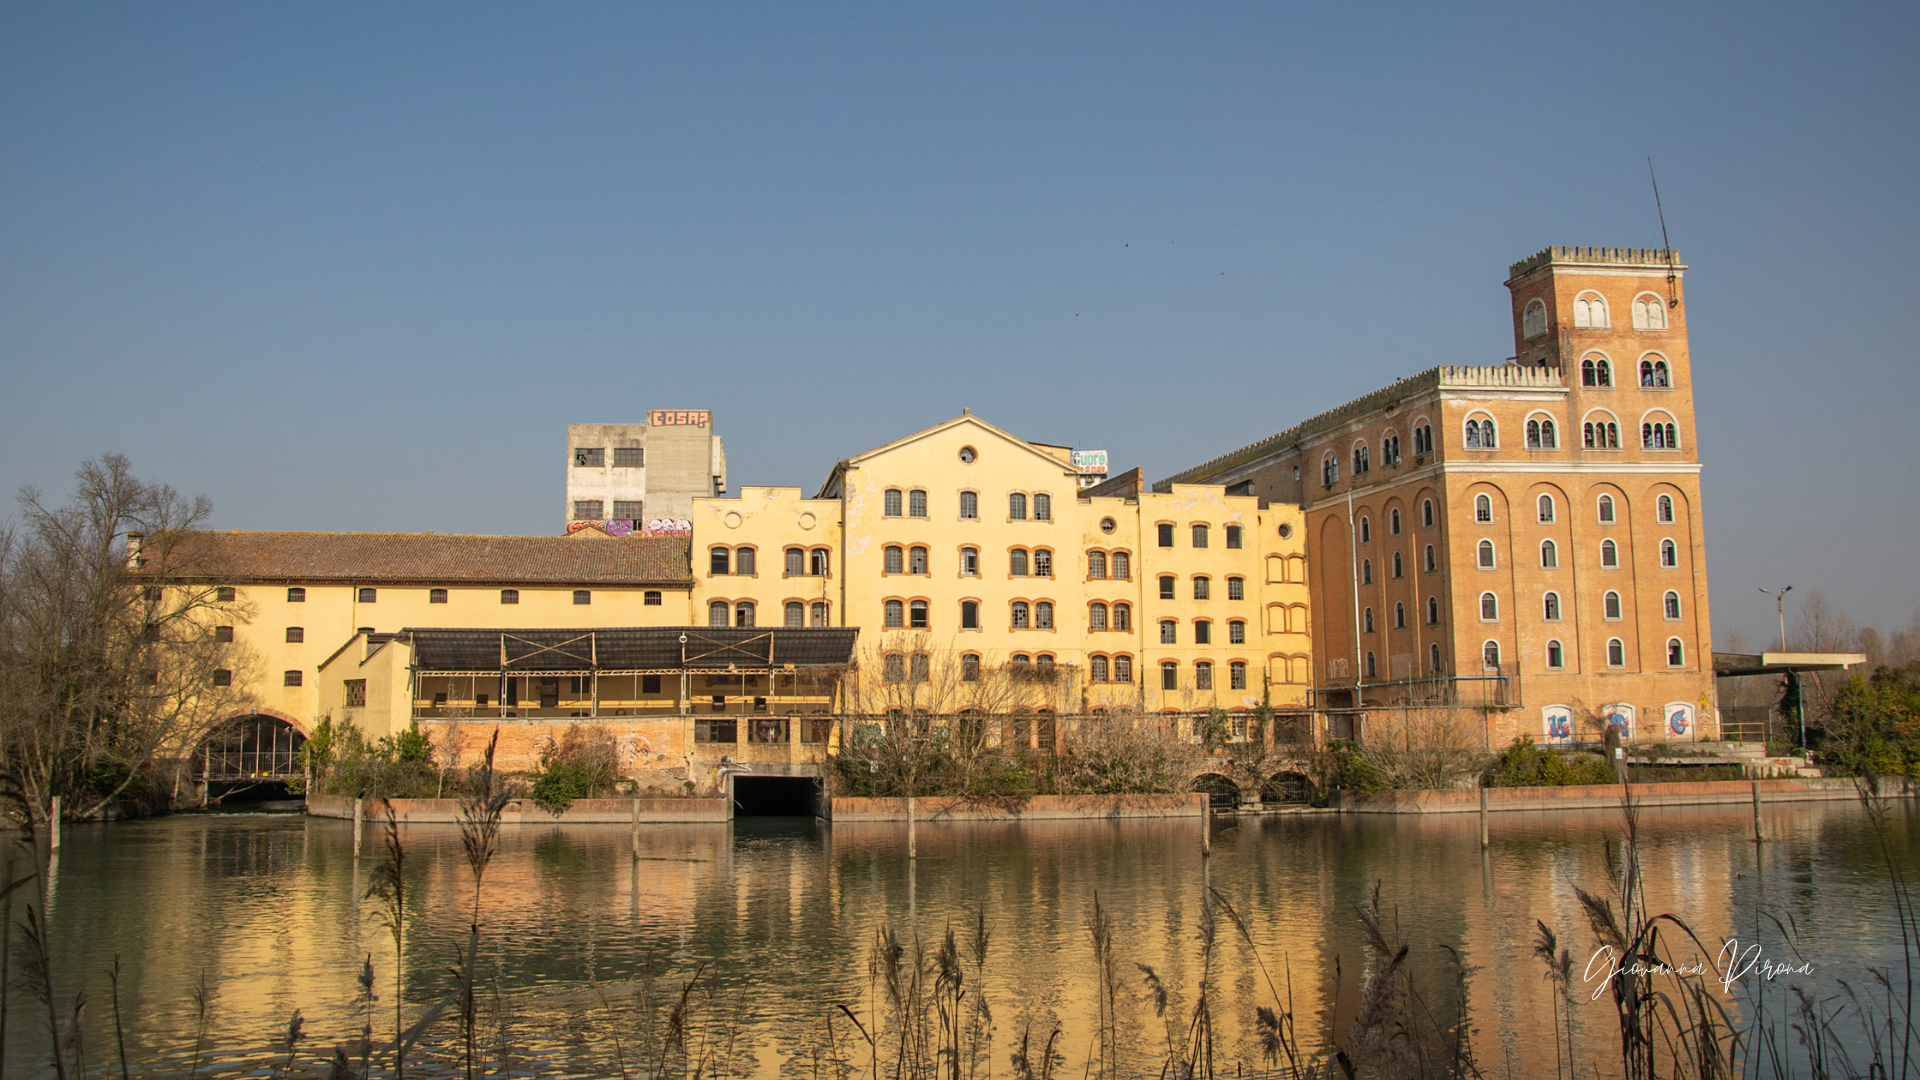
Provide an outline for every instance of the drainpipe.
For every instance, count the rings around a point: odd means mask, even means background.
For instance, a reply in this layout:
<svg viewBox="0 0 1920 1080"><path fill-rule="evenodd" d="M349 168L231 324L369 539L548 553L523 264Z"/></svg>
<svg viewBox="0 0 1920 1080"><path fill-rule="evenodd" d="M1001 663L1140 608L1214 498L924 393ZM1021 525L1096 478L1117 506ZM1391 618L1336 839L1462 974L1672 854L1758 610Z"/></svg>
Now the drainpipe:
<svg viewBox="0 0 1920 1080"><path fill-rule="evenodd" d="M1353 494L1350 480L1347 497L1350 537L1350 580L1352 588L1355 635L1355 695L1354 704L1357 711L1361 701L1360 687L1363 675L1362 656L1358 562L1357 545L1357 523L1354 515Z"/></svg>

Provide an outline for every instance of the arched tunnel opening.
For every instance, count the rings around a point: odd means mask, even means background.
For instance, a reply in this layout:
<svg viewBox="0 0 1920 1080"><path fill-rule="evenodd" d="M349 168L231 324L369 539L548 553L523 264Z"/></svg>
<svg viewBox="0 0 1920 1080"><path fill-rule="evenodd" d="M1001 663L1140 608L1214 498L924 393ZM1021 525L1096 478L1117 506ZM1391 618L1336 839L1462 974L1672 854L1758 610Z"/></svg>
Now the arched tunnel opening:
<svg viewBox="0 0 1920 1080"><path fill-rule="evenodd" d="M733 778L735 817L814 817L820 813L821 783L817 778L805 776L760 776L736 774Z"/></svg>

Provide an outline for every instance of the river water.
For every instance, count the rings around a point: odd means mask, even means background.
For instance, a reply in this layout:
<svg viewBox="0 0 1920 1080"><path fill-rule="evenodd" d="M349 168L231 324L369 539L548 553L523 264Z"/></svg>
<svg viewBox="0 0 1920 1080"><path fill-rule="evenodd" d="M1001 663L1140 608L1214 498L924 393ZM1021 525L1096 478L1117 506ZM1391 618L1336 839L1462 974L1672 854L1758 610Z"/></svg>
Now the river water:
<svg viewBox="0 0 1920 1080"><path fill-rule="evenodd" d="M686 1025L709 1075L835 1076L822 1062L836 1051L868 1065L868 1051L839 1005L874 1026L868 958L880 927L932 949L948 927L989 931L984 966L966 966L967 1003L983 991L993 1016L987 1062L1002 1077L1024 1033L1037 1049L1056 1028L1057 1076L1083 1076L1099 1030L1096 961L1087 925L1096 897L1113 922L1117 1059L1129 1075L1157 1075L1167 1040L1136 965L1150 965L1172 994L1166 1018L1190 1016L1200 978L1208 885L1247 920L1252 949L1222 915L1212 958L1216 1074L1262 1074L1268 1063L1253 1040L1253 1008L1290 997L1300 1039L1310 1050L1350 1024L1371 959L1356 910L1376 885L1391 928L1405 939L1427 1023L1447 1026L1464 1011L1487 1075L1555 1076L1554 998L1533 950L1537 918L1554 928L1575 956L1575 1039L1582 1075L1618 1073L1612 1005L1580 979L1595 944L1573 890L1606 891L1621 850L1618 812L1494 815L1491 847L1482 853L1474 816L1370 817L1300 814L1215 819L1209 860L1194 820L920 825L918 860L906 859L905 826L746 818L726 826L649 826L634 861L625 827L507 827L482 891L481 1018L490 1069L504 1047L513 1074L638 1075L659 1056L662 1016L697 971ZM113 1051L110 966L120 959L119 1002L131 1060L185 1073L196 1039L195 983L209 987L204 1059L220 1075L264 1075L294 1009L305 1019L294 1071L317 1071L334 1044L352 1042L370 1016L356 977L370 956L376 973L375 1032L392 1036L393 944L365 890L381 855L373 829L356 860L348 822L269 814L216 814L68 828L47 893L60 1008L85 992L88 1070L106 1069ZM1760 846L1745 808L1647 811L1639 843L1651 911L1680 915L1711 948L1731 934L1800 969L1772 980L1775 1004L1793 983L1822 997L1868 984L1870 965L1900 967L1901 944L1880 842L1857 804L1821 803L1769 807ZM444 994L474 897L457 827L406 828L408 1013ZM16 990L9 1014L7 1074L47 1075L45 1009ZM1889 839L1903 874L1920 873L1920 834L1911 803L1894 803ZM452 1075L445 1027L416 1063L415 1075ZM1449 982L1445 945L1459 950L1465 985Z"/></svg>

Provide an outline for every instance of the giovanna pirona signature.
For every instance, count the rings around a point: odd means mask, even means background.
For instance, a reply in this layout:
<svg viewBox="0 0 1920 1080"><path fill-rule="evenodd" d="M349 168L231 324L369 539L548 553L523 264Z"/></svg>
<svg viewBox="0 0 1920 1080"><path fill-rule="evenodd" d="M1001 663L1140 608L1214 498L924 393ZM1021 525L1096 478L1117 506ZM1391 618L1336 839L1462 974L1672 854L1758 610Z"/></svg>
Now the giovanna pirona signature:
<svg viewBox="0 0 1920 1080"><path fill-rule="evenodd" d="M1766 957L1761 945L1755 944L1742 946L1737 938L1730 938L1720 947L1713 964L1714 976L1720 983L1724 992L1730 992L1732 985L1751 975L1767 981L1786 975L1811 975L1814 967L1813 962L1780 963ZM1596 985L1589 1000L1597 1000L1615 978L1622 975L1647 976L1671 975L1685 977L1707 975L1707 965L1705 959L1678 965L1636 957L1623 965L1620 951L1609 945L1601 945L1591 956L1583 974L1583 982Z"/></svg>

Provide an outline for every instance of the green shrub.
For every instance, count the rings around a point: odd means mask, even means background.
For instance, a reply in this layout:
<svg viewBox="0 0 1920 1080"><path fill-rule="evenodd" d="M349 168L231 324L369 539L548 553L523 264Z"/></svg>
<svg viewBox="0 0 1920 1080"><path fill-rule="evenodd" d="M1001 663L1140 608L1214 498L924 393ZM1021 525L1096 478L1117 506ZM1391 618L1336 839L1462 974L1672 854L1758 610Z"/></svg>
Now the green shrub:
<svg viewBox="0 0 1920 1080"><path fill-rule="evenodd" d="M1901 775L1920 778L1920 663L1901 668L1881 667L1870 678L1854 673L1835 693L1819 750L1822 765L1834 776L1861 776L1870 772L1884 776Z"/></svg>
<svg viewBox="0 0 1920 1080"><path fill-rule="evenodd" d="M563 737L543 753L539 767L531 774L530 798L538 805L557 815L564 812L575 800L600 796L612 792L618 777L617 749L610 734L601 729L577 725L568 728Z"/></svg>
<svg viewBox="0 0 1920 1080"><path fill-rule="evenodd" d="M1589 753L1569 753L1537 747L1528 736L1522 736L1514 741L1495 761L1485 776L1485 787L1559 786L1618 783L1617 773L1604 757Z"/></svg>
<svg viewBox="0 0 1920 1080"><path fill-rule="evenodd" d="M439 777L431 762L431 741L413 725L397 735L370 741L351 721L336 726L326 716L302 747L303 765L312 772L318 793L383 798L432 798L440 788ZM298 793L304 791L304 782L289 785Z"/></svg>

